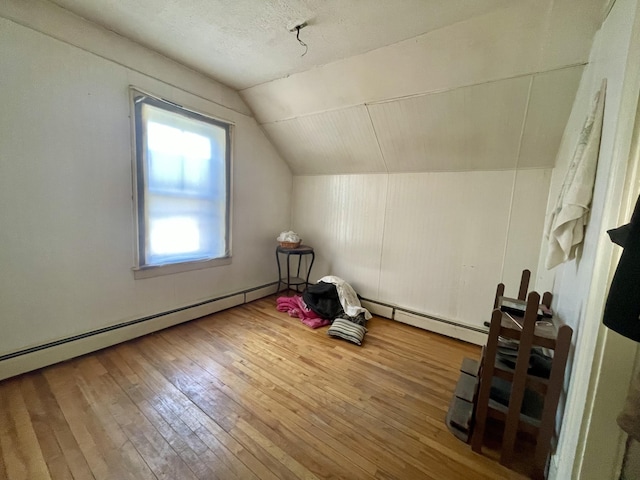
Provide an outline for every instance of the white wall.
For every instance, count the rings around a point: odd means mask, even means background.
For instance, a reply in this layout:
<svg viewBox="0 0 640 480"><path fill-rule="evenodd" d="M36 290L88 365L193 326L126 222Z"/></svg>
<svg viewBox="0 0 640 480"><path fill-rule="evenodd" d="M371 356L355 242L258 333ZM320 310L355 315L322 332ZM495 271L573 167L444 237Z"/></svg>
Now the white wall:
<svg viewBox="0 0 640 480"><path fill-rule="evenodd" d="M536 276L549 184L562 134L588 54L591 40L602 18L603 0L549 0L521 2L399 43L250 88L240 92L294 172L293 226L316 250L318 260L313 275L336 274L351 282L363 296L457 323L479 327L488 319L497 283L504 281L510 294L516 295L522 269L528 268Z"/></svg>
<svg viewBox="0 0 640 480"><path fill-rule="evenodd" d="M294 176L293 227L310 244L316 247L317 260L312 273L316 279L323 275L334 274L346 279L362 296L464 324L481 327L492 307L496 284L504 280L507 284L507 292L516 295L522 269L536 267L551 169L497 171L323 176Z"/></svg>
<svg viewBox="0 0 640 480"><path fill-rule="evenodd" d="M629 202L621 197L637 100L638 86L629 82L630 75L636 78L638 62L630 51L632 33L637 7L637 0L617 0L609 16L595 38L589 61L582 78L559 151L557 165L550 185L549 210L554 205L584 121L593 98L603 78L607 79L605 113L597 175L591 211L583 247L576 260L562 265L550 272L543 268L547 245L542 246L536 286L538 290L551 289L554 294L553 307L561 319L574 328L573 351L566 405L557 451L551 462L550 479L591 478L596 479L613 478L618 455L616 451L621 434L615 423L615 418L622 405L631 369L623 364L601 365L602 353L596 343L599 332L606 337L604 329L600 324L607 288L610 278L611 262L615 253L605 231L618 225L621 204ZM605 433L589 453L585 448L585 436L590 428L596 429L598 422ZM591 417L594 397L601 394L605 397L606 418ZM596 393L597 379L603 365L610 385ZM620 360L634 349L630 342L621 342L616 347ZM590 380L593 367L594 375Z"/></svg>
<svg viewBox="0 0 640 480"><path fill-rule="evenodd" d="M0 355L111 325L163 312L274 281L277 275L273 252L277 233L289 227L292 180L290 170L271 145L236 92L46 2L11 0L0 4L0 246ZM131 84L193 109L234 123L233 190L233 259L230 265L140 280L133 277L135 235L132 196L132 162L128 88Z"/></svg>

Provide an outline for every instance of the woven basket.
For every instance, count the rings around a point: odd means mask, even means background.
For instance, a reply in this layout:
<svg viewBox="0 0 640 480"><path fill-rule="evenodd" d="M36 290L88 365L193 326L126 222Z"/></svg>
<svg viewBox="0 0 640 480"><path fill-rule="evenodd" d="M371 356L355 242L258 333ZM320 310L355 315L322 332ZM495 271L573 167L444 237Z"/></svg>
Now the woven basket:
<svg viewBox="0 0 640 480"><path fill-rule="evenodd" d="M299 247L301 243L301 241L295 242L288 242L280 241L279 243L282 248L293 249Z"/></svg>

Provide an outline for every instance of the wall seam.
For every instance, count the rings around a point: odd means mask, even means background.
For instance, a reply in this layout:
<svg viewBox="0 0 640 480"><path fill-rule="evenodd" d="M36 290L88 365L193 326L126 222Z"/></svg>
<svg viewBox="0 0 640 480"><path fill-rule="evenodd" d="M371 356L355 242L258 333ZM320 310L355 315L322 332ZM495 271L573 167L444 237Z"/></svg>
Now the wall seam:
<svg viewBox="0 0 640 480"><path fill-rule="evenodd" d="M504 281L504 272L509 242L509 234L512 223L513 211L518 174L518 170L522 148L527 119L531 98L534 76L531 76L528 89L526 101L519 140L518 144L518 148L514 170L509 204L509 208L505 236L505 240L501 268L501 277Z"/></svg>
<svg viewBox="0 0 640 480"><path fill-rule="evenodd" d="M301 114L268 121L257 121L262 125L276 124L306 117L344 110L361 106L377 105L381 104L388 103L414 98L453 92L459 90L508 80L512 80L544 74L579 67L585 67L589 62L580 62L560 67L518 74L501 78L487 80L475 83L462 85L449 88L436 89L424 92L415 93L391 97L379 100L365 100L361 102Z"/></svg>
<svg viewBox="0 0 640 480"><path fill-rule="evenodd" d="M382 234L380 248L377 291L376 294L378 298L380 297L382 274L383 270L383 257L385 241L385 235L387 227L387 217L389 197L390 183L390 175L388 172L386 175L386 183L384 203Z"/></svg>
<svg viewBox="0 0 640 480"><path fill-rule="evenodd" d="M373 132L377 147L379 152L387 174L389 173L389 169L387 164L383 150L382 150L378 134L374 123L370 113L369 106L366 104L364 104Z"/></svg>
<svg viewBox="0 0 640 480"><path fill-rule="evenodd" d="M255 118L250 114L246 113L194 92L187 90L182 87L148 73L140 70L79 45L70 41L41 30L26 23L18 20L0 15L1 18L27 29L77 49L95 56L130 71L147 77L200 99L249 118ZM154 55L156 55L173 64L192 73L200 76L208 82L214 83L218 83L226 88L230 88L203 74L169 58L156 51L142 45L116 33L108 30L110 34L114 34L121 38L147 50ZM94 26L101 28L100 26L81 17L78 17ZM250 107L247 104L247 108L251 111ZM243 102L245 100L240 97Z"/></svg>

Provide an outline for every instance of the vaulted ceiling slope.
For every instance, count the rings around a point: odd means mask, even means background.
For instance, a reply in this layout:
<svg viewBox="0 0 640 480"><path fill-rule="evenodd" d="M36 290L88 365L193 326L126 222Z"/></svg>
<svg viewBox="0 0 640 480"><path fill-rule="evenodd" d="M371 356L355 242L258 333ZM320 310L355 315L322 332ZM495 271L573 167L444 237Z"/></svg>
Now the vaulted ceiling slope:
<svg viewBox="0 0 640 480"><path fill-rule="evenodd" d="M233 0L52 0L57 4L81 16L161 53L236 89L242 89L391 44L525 0ZM306 55L289 28L304 21L309 24L300 32L301 39L310 46Z"/></svg>
<svg viewBox="0 0 640 480"><path fill-rule="evenodd" d="M521 2L388 46L246 89L240 92L295 174L455 171L553 167L557 151L594 35L603 20L604 0L540 0Z"/></svg>
<svg viewBox="0 0 640 480"><path fill-rule="evenodd" d="M393 0L386 1L342 0L181 0L54 0L58 5L240 90L240 93L295 174L323 174L434 171L487 170L552 166L592 40L611 0ZM308 46L307 54L288 28L303 21L309 22L299 35Z"/></svg>

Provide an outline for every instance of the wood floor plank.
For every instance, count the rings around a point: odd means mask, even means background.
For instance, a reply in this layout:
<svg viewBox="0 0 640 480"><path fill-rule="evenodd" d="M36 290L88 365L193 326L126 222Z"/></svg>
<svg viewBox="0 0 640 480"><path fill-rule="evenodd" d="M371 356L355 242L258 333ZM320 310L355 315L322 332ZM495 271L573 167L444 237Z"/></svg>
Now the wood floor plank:
<svg viewBox="0 0 640 480"><path fill-rule="evenodd" d="M190 338L189 341L192 342L196 343L198 342L198 338ZM369 424L365 422L363 425L363 430L366 431L366 426ZM417 451L416 456L420 456L423 455L423 452L418 452ZM207 341L212 341L212 339L211 338L207 338ZM397 455L392 455L392 457L395 457ZM492 476L490 476L486 478L492 478ZM175 336L172 336L172 338L175 338ZM386 441L386 439L383 439L383 441ZM441 421L440 419L440 423L442 423ZM201 335L200 335L198 336L203 336Z"/></svg>
<svg viewBox="0 0 640 480"><path fill-rule="evenodd" d="M70 467L67 462L64 451L60 446L56 432L60 431L61 436L65 434L65 422L59 422L59 416L56 416L56 411L49 408L51 404L46 402L50 393L45 382L41 381L36 384L36 379L42 379L41 373L37 372L32 374L24 375L21 379L20 386L30 418L44 458L52 477L63 479L73 479L73 475ZM82 473L88 478L92 477L87 467ZM74 444L69 453L73 455ZM85 459L81 456L81 462Z"/></svg>
<svg viewBox="0 0 640 480"><path fill-rule="evenodd" d="M349 398L356 400L360 404L381 404L398 411L402 414L414 416L419 423L423 423L422 414L429 412L438 419L438 424L446 409L438 405L433 409L426 403L414 398L419 405L410 405L414 408L398 409L398 403L409 403L412 399L396 395L389 389L383 390L375 380L374 376L369 380L359 372L350 371L341 367L348 364L341 355L337 362L330 356L325 356L325 352L316 353L313 348L307 349L309 357L300 356L297 352L294 360L286 359L287 351L278 344L271 344L270 350L262 353L272 356L272 361L286 363L287 369L293 371L301 368L304 382L313 375L315 381L321 381L326 389L337 390L338 395L344 394ZM257 355L266 349L261 346L266 339L262 338L253 344L249 341L244 341L248 349ZM223 329L217 333L225 333ZM370 392L376 393L372 396Z"/></svg>
<svg viewBox="0 0 640 480"><path fill-rule="evenodd" d="M113 445L117 446L130 443L138 454L134 458L140 457L139 465L144 465L153 472L154 477L165 478L171 478L166 476L167 472L172 473L176 468L172 461L174 456L169 448L164 448L163 439L157 438L154 431L144 422L138 410L132 409L119 390L111 388L109 376L103 374L104 369L94 356L75 365L78 377L78 382L87 401L98 420L101 429L106 432Z"/></svg>
<svg viewBox="0 0 640 480"><path fill-rule="evenodd" d="M3 453L2 443L0 441L0 480L8 480ZM3 435L3 427L1 424L4 420L4 417L0 416L0 431L0 435Z"/></svg>
<svg viewBox="0 0 640 480"><path fill-rule="evenodd" d="M340 479L513 480L526 478L486 456L478 455L449 432L444 421L463 357L478 358L479 348L376 316L367 323L368 332L362 348L328 336L325 328L314 330L275 308L275 297L269 297L0 383L0 479L130 479L221 480Z"/></svg>
<svg viewBox="0 0 640 480"><path fill-rule="evenodd" d="M322 472L326 470L328 463L335 470L334 459L323 456L314 438L308 435L304 430L298 429L293 425L290 418L283 415L277 416L272 410L265 407L265 398L231 372L223 371L219 372L217 377L208 374L193 362L182 362L177 359L173 362L163 362L162 367L166 368L165 374L178 382L183 382L182 388L189 390L191 396L204 411L213 412L212 408L218 409L224 409L226 417L234 419L234 425L242 419L250 421L254 427L270 432L273 436L272 440L288 450L291 456L295 456L300 444L312 447L305 450L305 458L313 472ZM160 349L159 342L155 341L153 345L148 345L147 349ZM241 396L235 397L234 390L239 390L243 392ZM270 421L277 417L277 421Z"/></svg>
<svg viewBox="0 0 640 480"><path fill-rule="evenodd" d="M0 398L0 440L7 476L12 479L18 480L47 479L51 478L31 420L21 392L19 379L12 379L7 382Z"/></svg>
<svg viewBox="0 0 640 480"><path fill-rule="evenodd" d="M152 479L156 478L133 445L113 420L99 400L87 385L87 381L77 367L93 357L82 357L75 360L56 365L43 371L44 375L51 387L55 397L95 479L110 479L114 478L131 479Z"/></svg>
<svg viewBox="0 0 640 480"><path fill-rule="evenodd" d="M230 435L219 425L165 377L158 372L134 349L127 345L123 345L119 350L126 356L128 364L137 372L156 397L160 399L160 403L154 403L158 409L164 409L172 414L179 416L185 423L216 455L220 459L233 469L243 471L243 465L260 478L270 478L262 463L254 456L254 452L247 449ZM240 478L251 478L251 474L247 470Z"/></svg>
<svg viewBox="0 0 640 480"><path fill-rule="evenodd" d="M328 476L323 475L320 477L317 476L304 465L291 456L290 451L283 450L272 441L272 437L261 432L243 419L240 419L235 428L244 431L250 437L259 444L275 458L276 458L284 465L298 478L308 480L315 480L319 478L328 478ZM337 478L343 478L341 475Z"/></svg>
<svg viewBox="0 0 640 480"><path fill-rule="evenodd" d="M315 435L321 438L333 438L333 440L326 440L327 444L334 444L338 450L349 452L349 461L361 467L364 471L373 474L376 468L373 461L358 454L358 447L366 443L362 438L350 443L349 447L341 440L349 438L344 436L338 439L339 433L330 426L331 421L323 418L323 405L318 404L304 403L292 405L292 401L308 388L303 385L286 386L282 389L283 395L279 396L275 388L278 380L272 377L273 382L264 382L264 391L274 395L275 402L290 406L293 410L311 411L313 415L309 415L315 422L325 426L325 430L332 430L326 433L317 426L299 419L297 423L300 428L308 429ZM189 338L190 342L197 344L202 334L194 338ZM215 350L208 350L207 358L217 355ZM326 405L335 405L335 399L331 398L326 401ZM388 461L394 462L394 456L388 453ZM371 449L372 456L377 460L379 456ZM357 473L352 471L351 478L358 478ZM250 377L259 383L259 378L253 375ZM245 366L250 363L240 360L241 365ZM267 370L263 370L261 375L268 375ZM233 357L234 364L240 357ZM243 371L243 367L236 367L238 371ZM236 368L228 364L226 368ZM323 392L318 392L320 399ZM289 412L286 417L293 417ZM348 428L346 433L352 433ZM219 360L224 362L224 357ZM367 433L365 428L362 433ZM278 419L283 415L277 415ZM228 351L223 353L229 355ZM358 411L357 415L362 414Z"/></svg>
<svg viewBox="0 0 640 480"><path fill-rule="evenodd" d="M196 346L200 345L200 351L206 355L198 355L200 366L212 375L218 374L224 385L219 387L238 403L244 405L248 410L260 415L260 409L265 405L272 409L271 413L277 418L287 418L294 424L293 429L298 431L303 441L322 453L330 455L334 462L342 464L344 468L352 469L350 478L360 478L365 471L371 474L375 471L375 466L361 457L350 454L348 458L342 454L341 445L333 438L308 419L308 415L300 416L297 411L309 411L309 405L301 405L297 403L295 395L284 389L279 389L274 382L265 382L260 374L254 375L252 371L245 369L243 365L235 365L234 354L227 351L225 355L231 356L228 360L223 357L216 358L216 352L207 348L206 342L201 342L196 338L180 342L175 335L165 338L176 348L184 348L190 345ZM237 395L232 386L241 383L242 395ZM217 372L225 370L233 374L233 376L226 376ZM255 400L253 406L244 402L251 399ZM361 467L364 471L353 470L354 465ZM224 365L216 363L220 360Z"/></svg>
<svg viewBox="0 0 640 480"><path fill-rule="evenodd" d="M363 412L359 412L355 415L358 416L359 416L363 414ZM363 433L366 433L367 432L366 427L364 430L363 428Z"/></svg>
<svg viewBox="0 0 640 480"><path fill-rule="evenodd" d="M245 385L242 386L243 393L243 397L254 397L259 401L254 405L245 405L250 410L260 409L261 403L268 403L266 398L260 398L259 392L251 392L253 395L247 395L249 388ZM220 377L223 383L214 387L224 389L224 383L231 384L240 380L236 378L226 377ZM306 442L312 445L315 449L322 448L318 445L313 445L316 439L312 437L308 437ZM299 431L298 435L304 435L304 430L298 429ZM340 455L335 451L332 459L336 460L335 455ZM235 400L241 403L243 401L242 397ZM302 425L302 428L310 428L310 425ZM358 476L352 473L351 478L358 478ZM233 389L231 389L229 393L233 394ZM278 417L283 419L283 414ZM297 444L299 441L293 441ZM260 411L256 414L260 415ZM291 432L293 429L289 429Z"/></svg>
<svg viewBox="0 0 640 480"><path fill-rule="evenodd" d="M161 402L157 402L153 393L142 385L131 383L131 376L123 373L118 365L120 359L111 357L108 353L102 352L98 357L109 370L113 378L124 391L139 410L166 440L171 447L189 467L197 478L207 479L224 478L233 478L237 476L229 470L226 466L207 446L176 414L172 412ZM125 370L130 371L127 365ZM249 475L244 478L251 478Z"/></svg>

